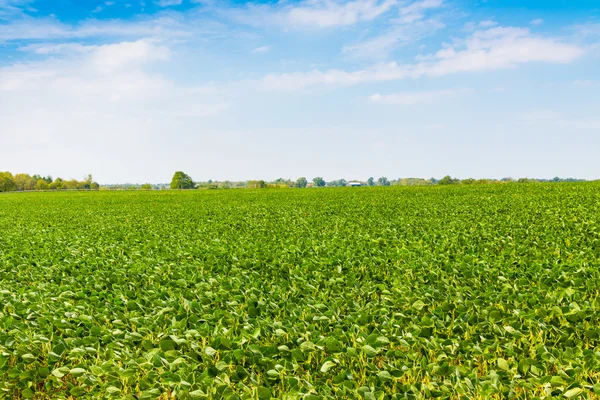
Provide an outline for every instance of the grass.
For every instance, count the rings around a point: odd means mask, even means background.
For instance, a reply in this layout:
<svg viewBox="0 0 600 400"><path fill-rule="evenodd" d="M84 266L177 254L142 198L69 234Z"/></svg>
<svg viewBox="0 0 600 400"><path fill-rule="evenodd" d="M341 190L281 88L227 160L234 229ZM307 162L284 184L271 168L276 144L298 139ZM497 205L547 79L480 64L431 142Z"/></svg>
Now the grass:
<svg viewBox="0 0 600 400"><path fill-rule="evenodd" d="M600 384L600 186L596 183L569 184L513 184L465 187L308 189L302 190L241 190L170 192L18 193L0 195L0 398L178 398L311 399L334 398L395 399L416 398L599 398Z"/></svg>

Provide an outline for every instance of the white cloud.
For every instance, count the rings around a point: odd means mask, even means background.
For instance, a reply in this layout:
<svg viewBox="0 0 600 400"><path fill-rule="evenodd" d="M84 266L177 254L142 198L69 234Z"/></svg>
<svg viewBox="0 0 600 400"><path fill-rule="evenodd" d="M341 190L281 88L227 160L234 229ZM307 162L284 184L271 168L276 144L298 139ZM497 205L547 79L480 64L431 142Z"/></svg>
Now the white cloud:
<svg viewBox="0 0 600 400"><path fill-rule="evenodd" d="M478 29L481 28L485 29L493 27L498 25L498 23L492 20L484 20L477 23L473 22L468 22L464 25L463 30L464 31L469 32L473 32Z"/></svg>
<svg viewBox="0 0 600 400"><path fill-rule="evenodd" d="M114 146L131 137L130 129L142 135L147 127L145 121L166 122L178 118L199 118L217 114L227 109L227 102L217 90L182 86L161 75L147 72L147 67L160 60L168 60L169 48L149 40L134 41L101 46L84 46L85 52L79 48L71 54L61 53L62 57L34 63L22 63L0 68L0 131L24 137L43 143L45 136L52 137L54 142L68 141L80 142L85 135L87 142L106 140L107 145Z"/></svg>
<svg viewBox="0 0 600 400"><path fill-rule="evenodd" d="M94 49L88 61L95 70L102 73L112 73L117 70L143 64L152 61L169 59L169 49L165 46L156 44L148 40L140 40L135 42L128 42L99 46Z"/></svg>
<svg viewBox="0 0 600 400"><path fill-rule="evenodd" d="M278 25L286 29L294 27L311 27L328 28L351 25L365 21L371 21L389 11L398 4L398 0L353 0L349 1L333 0L305 0L294 5L284 2L280 2L275 5L250 5L241 9L229 9L225 11L227 15L243 23L256 26L262 26L266 24Z"/></svg>
<svg viewBox="0 0 600 400"><path fill-rule="evenodd" d="M536 19L535 19L530 22L530 25L535 26L539 26L543 24L543 19L538 19L540 18Z"/></svg>
<svg viewBox="0 0 600 400"><path fill-rule="evenodd" d="M264 77L262 85L265 89L297 90L316 84L336 85L351 85L366 82L373 82L415 78L424 76L435 77L464 72L474 72L498 69L513 68L521 64L533 62L558 63L569 63L584 55L584 49L577 45L563 43L555 39L532 35L527 28L496 27L489 29L476 31L469 37L435 53L417 58L418 63L408 64L398 64L394 62L376 65L367 69L349 72L337 69L318 71L278 74L270 74Z"/></svg>
<svg viewBox="0 0 600 400"><path fill-rule="evenodd" d="M397 21L404 23L411 23L418 20L423 19L426 10L440 8L443 4L443 0L420 0L404 6L400 8L400 16Z"/></svg>
<svg viewBox="0 0 600 400"><path fill-rule="evenodd" d="M600 81L594 80L577 80L573 82L573 86L580 88L589 88L600 87Z"/></svg>
<svg viewBox="0 0 600 400"><path fill-rule="evenodd" d="M600 119L596 118L575 118L564 115L563 113L550 110L540 110L522 114L520 119L522 123L530 125L559 127L567 132L584 131L592 131L600 129Z"/></svg>
<svg viewBox="0 0 600 400"><path fill-rule="evenodd" d="M126 91L135 90L135 85L139 84L143 89L163 82L163 78L152 76L143 72L143 66L158 60L167 60L169 56L169 49L165 46L149 40L140 40L135 42L128 42L99 46L85 46L74 44L69 44L41 47L31 47L36 51L42 50L42 54L62 54L67 56L59 59L50 59L45 62L26 64L18 64L0 69L0 92L17 92L33 90L38 86L42 88L52 86L59 82L77 82L77 84L67 85L64 88L71 88L73 93L86 93L86 89L95 88L91 91L102 90L117 96L123 91L113 84L117 81ZM136 78L127 84L127 77Z"/></svg>
<svg viewBox="0 0 600 400"><path fill-rule="evenodd" d="M167 7L180 5L182 4L182 0L158 0L156 3L161 7Z"/></svg>
<svg viewBox="0 0 600 400"><path fill-rule="evenodd" d="M260 47L254 48L252 52L258 54L266 53L270 51L270 47L268 46L262 46Z"/></svg>
<svg viewBox="0 0 600 400"><path fill-rule="evenodd" d="M180 17L173 15L161 16L130 21L89 19L77 24L66 24L54 18L34 18L25 16L5 24L0 24L0 43L4 41L72 39L96 37L109 38L119 37L134 38L152 37L171 38L189 37L196 34L208 34L213 32L214 24L191 25Z"/></svg>
<svg viewBox="0 0 600 400"><path fill-rule="evenodd" d="M498 23L492 20L484 20L479 23L479 27L486 28L488 28L493 27L498 25Z"/></svg>
<svg viewBox="0 0 600 400"><path fill-rule="evenodd" d="M36 11L30 5L34 0L0 0L0 20L5 19L13 18L14 16L21 15L24 10L31 11Z"/></svg>
<svg viewBox="0 0 600 400"><path fill-rule="evenodd" d="M36 54L44 55L55 54L84 53L90 51L97 46L85 46L81 44L77 43L60 43L58 44L33 44L25 46L19 48L20 51L32 52Z"/></svg>
<svg viewBox="0 0 600 400"><path fill-rule="evenodd" d="M445 90L410 92L397 93L385 95L379 94L375 94L369 97L370 101L383 104L400 105L406 105L429 104L437 100L444 98L449 98L454 97L464 91L463 89L458 90L456 89L445 89Z"/></svg>
<svg viewBox="0 0 600 400"><path fill-rule="evenodd" d="M180 84L160 74L149 72L155 62L168 62L168 49L160 43L149 40L117 43L106 46L85 46L85 51L68 52L62 49L43 62L20 63L0 68L0 156L17 170L41 169L56 176L70 177L88 172L97 174L100 181L119 181L123 179L161 179L162 169L169 171L179 169L182 160L176 148L184 149L193 159L194 147L200 152L206 152L205 143L212 141L214 147L226 145L232 141L223 135L212 137L211 118L227 110L229 101L227 93L220 86L191 87L187 84ZM21 164L23 156L14 154L28 154L39 161L28 160ZM14 153L14 146L18 146L20 153Z"/></svg>
<svg viewBox="0 0 600 400"><path fill-rule="evenodd" d="M388 56L390 52L400 46L414 42L426 36L433 34L440 29L444 28L444 24L436 19L429 19L416 21L410 24L402 24L396 25L384 32L384 33L352 45L343 46L342 53L348 56L358 58L365 58L382 59Z"/></svg>
<svg viewBox="0 0 600 400"><path fill-rule="evenodd" d="M421 0L399 6L399 17L390 20L390 26L383 32L354 44L343 46L342 53L351 57L380 59L388 56L390 52L399 46L413 42L432 34L444 27L444 24L436 18L431 18L425 19L426 11L437 9L443 6L443 0Z"/></svg>

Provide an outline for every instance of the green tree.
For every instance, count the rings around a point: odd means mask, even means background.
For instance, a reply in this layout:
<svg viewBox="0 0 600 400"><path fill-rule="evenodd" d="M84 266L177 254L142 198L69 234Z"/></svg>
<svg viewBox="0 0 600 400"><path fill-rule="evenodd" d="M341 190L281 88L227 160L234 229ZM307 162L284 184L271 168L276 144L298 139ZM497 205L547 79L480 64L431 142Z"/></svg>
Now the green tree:
<svg viewBox="0 0 600 400"><path fill-rule="evenodd" d="M247 187L250 188L265 188L267 187L267 183L263 180L255 180L248 182Z"/></svg>
<svg viewBox="0 0 600 400"><path fill-rule="evenodd" d="M314 186L319 187L324 187L326 184L325 180L321 177L316 177L312 180L314 184Z"/></svg>
<svg viewBox="0 0 600 400"><path fill-rule="evenodd" d="M16 183L15 183L13 175L9 172L0 172L0 192L3 192L12 191L16 189Z"/></svg>
<svg viewBox="0 0 600 400"><path fill-rule="evenodd" d="M438 184L443 185L448 185L455 184L461 182L457 179L454 179L448 175L438 181Z"/></svg>
<svg viewBox="0 0 600 400"><path fill-rule="evenodd" d="M375 186L374 178L373 177L369 177L367 181L368 186Z"/></svg>
<svg viewBox="0 0 600 400"><path fill-rule="evenodd" d="M35 189L36 181L34 178L27 174L16 174L14 177L14 181L16 186L16 190L22 191Z"/></svg>
<svg viewBox="0 0 600 400"><path fill-rule="evenodd" d="M52 183L50 186L51 189L56 189L60 190L65 188L65 182L62 178L58 177L57 177Z"/></svg>
<svg viewBox="0 0 600 400"><path fill-rule="evenodd" d="M347 185L347 181L346 180L342 178L342 179L331 181L327 183L327 186L334 187L342 187Z"/></svg>
<svg viewBox="0 0 600 400"><path fill-rule="evenodd" d="M152 190L153 187L152 186L150 183L145 183L147 184L142 184L141 187L142 190Z"/></svg>
<svg viewBox="0 0 600 400"><path fill-rule="evenodd" d="M194 188L194 182L190 176L181 171L177 171L174 175L170 184L170 189L190 189Z"/></svg>
<svg viewBox="0 0 600 400"><path fill-rule="evenodd" d="M43 179L39 179L36 183L36 190L48 190L49 186L49 184Z"/></svg>
<svg viewBox="0 0 600 400"><path fill-rule="evenodd" d="M298 188L306 188L306 187L308 183L307 179L304 177L299 177L295 183L295 187Z"/></svg>
<svg viewBox="0 0 600 400"><path fill-rule="evenodd" d="M390 182L387 177L380 177L377 182L379 186L390 186Z"/></svg>

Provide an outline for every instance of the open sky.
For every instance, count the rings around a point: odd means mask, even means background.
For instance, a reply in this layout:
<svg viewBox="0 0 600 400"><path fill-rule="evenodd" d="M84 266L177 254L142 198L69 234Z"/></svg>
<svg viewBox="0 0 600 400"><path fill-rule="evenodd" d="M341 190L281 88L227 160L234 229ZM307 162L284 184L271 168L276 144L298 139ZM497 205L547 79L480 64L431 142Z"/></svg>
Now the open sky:
<svg viewBox="0 0 600 400"><path fill-rule="evenodd" d="M175 170L183 170L198 181L290 178L322 176L327 180L342 178L350 179L416 177L555 177L600 178L600 2L594 0L353 0L246 1L236 0L0 0L0 170L82 179L89 172L101 183L168 182Z"/></svg>

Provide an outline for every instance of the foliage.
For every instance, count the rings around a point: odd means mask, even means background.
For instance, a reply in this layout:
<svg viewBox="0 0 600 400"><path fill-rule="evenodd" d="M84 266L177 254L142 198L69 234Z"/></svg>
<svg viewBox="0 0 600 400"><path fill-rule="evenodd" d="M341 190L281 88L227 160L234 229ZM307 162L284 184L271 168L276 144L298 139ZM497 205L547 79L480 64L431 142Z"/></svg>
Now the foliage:
<svg viewBox="0 0 600 400"><path fill-rule="evenodd" d="M375 186L374 178L373 177L369 177L367 181L367 185L370 186Z"/></svg>
<svg viewBox="0 0 600 400"><path fill-rule="evenodd" d="M15 190L16 186L16 184L13 175L9 172L0 172L0 192L5 192Z"/></svg>
<svg viewBox="0 0 600 400"><path fill-rule="evenodd" d="M390 186L390 181L385 177L380 177L377 181L377 185L380 186Z"/></svg>
<svg viewBox="0 0 600 400"><path fill-rule="evenodd" d="M248 191L239 190L66 193L24 193L0 195L0 398L66 399L71 398L161 399L420 399L424 398L469 399L597 398L600 391L600 299L600 183L525 184L348 189Z"/></svg>
<svg viewBox="0 0 600 400"><path fill-rule="evenodd" d="M31 176L23 173L17 174L13 176L10 172L0 172L0 192L15 191L50 190L64 190L68 189L72 190L91 189L99 189L99 184L93 181L92 175L87 175L84 181L78 181L74 179L69 181L65 181L58 177L54 182L50 176L44 177L37 175Z"/></svg>
<svg viewBox="0 0 600 400"><path fill-rule="evenodd" d="M423 186L430 185L434 184L430 180L426 180L422 178L401 178L396 181L392 182L392 185L409 186Z"/></svg>
<svg viewBox="0 0 600 400"><path fill-rule="evenodd" d="M324 187L326 184L325 180L321 177L314 177L313 180L314 186L319 187Z"/></svg>
<svg viewBox="0 0 600 400"><path fill-rule="evenodd" d="M174 175L170 184L170 189L194 189L194 184L193 179L182 171L176 171Z"/></svg>
<svg viewBox="0 0 600 400"><path fill-rule="evenodd" d="M439 180L438 183L440 185L450 185L460 183L460 181L451 177L448 175Z"/></svg>
<svg viewBox="0 0 600 400"><path fill-rule="evenodd" d="M347 185L347 181L344 179L338 179L340 180L336 180L328 182L327 181L327 186L332 187L343 187Z"/></svg>
<svg viewBox="0 0 600 400"><path fill-rule="evenodd" d="M307 184L308 183L306 178L305 177L301 177L296 180L295 185L296 188L306 188Z"/></svg>
<svg viewBox="0 0 600 400"><path fill-rule="evenodd" d="M267 187L267 183L263 180L260 180L256 181L250 181L247 186L249 188L265 188Z"/></svg>

